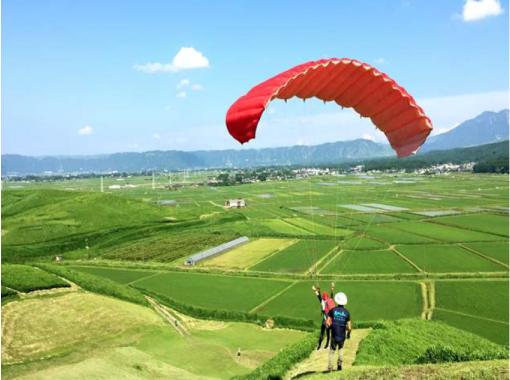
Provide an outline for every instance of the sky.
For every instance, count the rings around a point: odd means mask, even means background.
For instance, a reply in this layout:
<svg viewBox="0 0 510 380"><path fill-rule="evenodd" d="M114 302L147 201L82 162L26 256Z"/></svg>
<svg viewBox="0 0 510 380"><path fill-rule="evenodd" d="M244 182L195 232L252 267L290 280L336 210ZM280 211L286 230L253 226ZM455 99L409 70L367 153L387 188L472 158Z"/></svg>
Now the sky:
<svg viewBox="0 0 510 380"><path fill-rule="evenodd" d="M385 137L366 119L361 119L354 111L312 99L272 102L261 119L256 139L242 146L227 133L224 115L231 104L255 85L298 64L323 58L353 58L373 65L405 87L432 120L435 134L442 133L486 110L498 111L509 106L509 2L493 0L468 0L274 1L241 2L237 1L101 0L74 1L46 0L2 0L2 32L1 93L2 154L11 153L35 156L50 155L89 155L131 151L244 149L321 143L362 138L385 142Z"/></svg>

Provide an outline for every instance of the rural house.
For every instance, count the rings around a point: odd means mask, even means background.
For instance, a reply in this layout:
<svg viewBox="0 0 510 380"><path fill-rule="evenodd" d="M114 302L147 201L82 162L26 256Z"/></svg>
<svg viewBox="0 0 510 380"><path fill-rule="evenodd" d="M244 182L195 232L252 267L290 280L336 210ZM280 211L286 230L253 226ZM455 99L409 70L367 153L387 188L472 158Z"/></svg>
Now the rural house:
<svg viewBox="0 0 510 380"><path fill-rule="evenodd" d="M240 200L227 200L225 203L225 207L228 208L243 208L248 207L243 199L238 199Z"/></svg>

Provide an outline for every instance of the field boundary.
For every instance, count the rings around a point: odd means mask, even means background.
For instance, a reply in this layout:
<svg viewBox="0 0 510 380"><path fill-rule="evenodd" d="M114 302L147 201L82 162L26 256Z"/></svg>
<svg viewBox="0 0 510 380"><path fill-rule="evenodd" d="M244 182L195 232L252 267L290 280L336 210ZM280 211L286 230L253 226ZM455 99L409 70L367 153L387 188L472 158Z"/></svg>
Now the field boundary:
<svg viewBox="0 0 510 380"><path fill-rule="evenodd" d="M329 251L325 256L318 261L313 264L305 273L309 273L310 275L317 274L324 266L322 265L325 260L329 258L329 256L330 256L334 257L330 260L332 260L338 255L334 254L334 251L339 252L339 245L337 245ZM325 265L329 264L329 260L328 263L324 264Z"/></svg>
<svg viewBox="0 0 510 380"><path fill-rule="evenodd" d="M437 307L436 310L438 310L451 313L460 315L474 318L488 321L502 324L506 325L510 325L510 323L502 321L484 317L482 317L470 314L460 312L442 308Z"/></svg>
<svg viewBox="0 0 510 380"><path fill-rule="evenodd" d="M498 260L484 254L473 249L468 247L461 243L458 243L457 245L464 249L469 251L486 259L502 266L508 269L510 269L510 266L503 263Z"/></svg>
<svg viewBox="0 0 510 380"><path fill-rule="evenodd" d="M393 246L390 246L389 250L394 252L396 254L402 259L412 266L416 269L417 269L419 273L423 274L427 273L425 271L409 259L401 253L395 248L395 245L391 245Z"/></svg>
<svg viewBox="0 0 510 380"><path fill-rule="evenodd" d="M273 300L298 283L298 281L294 281L286 287L274 295L265 300L255 307L249 311L247 312L250 313L254 313L265 306Z"/></svg>

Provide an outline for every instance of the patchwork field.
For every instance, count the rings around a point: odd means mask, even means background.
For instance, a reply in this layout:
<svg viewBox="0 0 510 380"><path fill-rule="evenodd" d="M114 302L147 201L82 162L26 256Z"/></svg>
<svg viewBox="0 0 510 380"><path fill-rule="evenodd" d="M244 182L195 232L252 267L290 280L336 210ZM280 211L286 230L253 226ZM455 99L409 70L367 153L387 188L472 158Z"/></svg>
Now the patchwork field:
<svg viewBox="0 0 510 380"><path fill-rule="evenodd" d="M261 182L229 186L192 185L190 180L168 189L168 177L157 178L154 190L150 175L132 178L137 187L99 193L99 179L22 183L17 189L6 183L2 191L2 260L2 296L11 297L2 307L2 337L7 357L2 373L6 378L37 379L63 379L72 371L74 378L159 378L227 378L248 372L304 334L289 330L262 330L258 326L212 322L214 329L197 329L184 341L163 319L146 308L80 291L62 295L65 290L37 299L39 292L12 298L16 293L9 289L25 291L37 290L41 271L29 265L55 262L55 255L62 255L66 268L115 281L125 291L136 292L130 285L160 293L187 305L209 309L262 314L269 319L276 316L303 318L320 323L320 305L310 286L317 283L328 292L330 281L336 282L336 291L346 292L353 322L430 317L502 344L508 343L508 219L508 176L460 174L446 176L387 174L306 177L298 180ZM251 242L196 265L183 267L185 257L245 235ZM245 199L248 208L225 209L226 199ZM21 276L11 275L13 263L29 267ZM60 278L50 275L47 289L62 283ZM121 182L105 176L106 187ZM202 180L220 174L204 172L199 176ZM235 354L242 343L244 353L240 360ZM59 339L50 339L56 330ZM200 353L199 360L189 352ZM12 365L18 359L25 364Z"/></svg>

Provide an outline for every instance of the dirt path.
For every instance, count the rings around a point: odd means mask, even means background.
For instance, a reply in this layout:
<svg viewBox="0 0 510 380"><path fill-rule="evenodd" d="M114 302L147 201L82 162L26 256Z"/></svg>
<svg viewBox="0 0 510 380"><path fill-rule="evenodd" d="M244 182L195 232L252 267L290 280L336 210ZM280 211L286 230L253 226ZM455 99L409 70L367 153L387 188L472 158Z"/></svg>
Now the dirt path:
<svg viewBox="0 0 510 380"><path fill-rule="evenodd" d="M157 313L163 317L179 334L179 335L183 337L191 335L184 325L173 316L166 308L150 297L146 296L146 298Z"/></svg>
<svg viewBox="0 0 510 380"><path fill-rule="evenodd" d="M297 378L305 374L327 371L329 355L330 349L323 349L319 351L314 351L309 358L302 362L297 364L292 370L288 372L285 378L287 380ZM355 359L359 344L373 329L354 329L351 335L351 339L345 341L344 350L344 361L343 368L347 369L351 367Z"/></svg>

